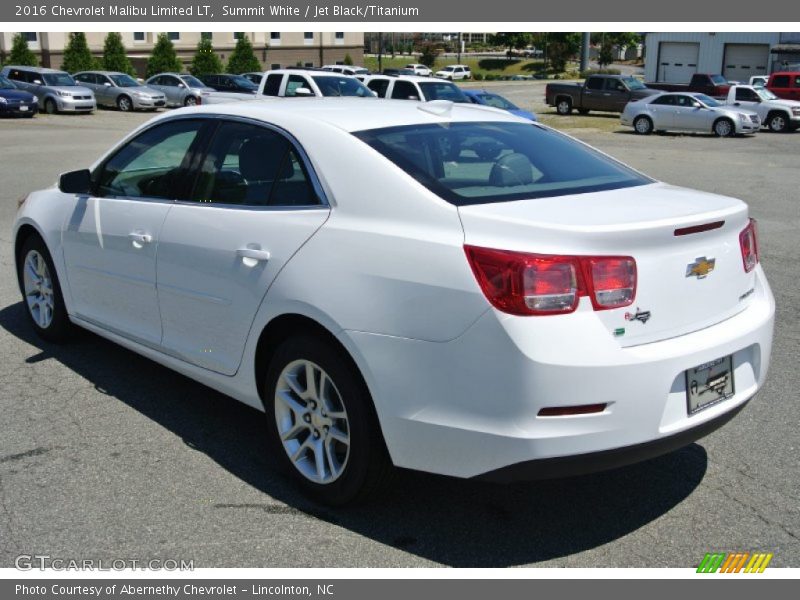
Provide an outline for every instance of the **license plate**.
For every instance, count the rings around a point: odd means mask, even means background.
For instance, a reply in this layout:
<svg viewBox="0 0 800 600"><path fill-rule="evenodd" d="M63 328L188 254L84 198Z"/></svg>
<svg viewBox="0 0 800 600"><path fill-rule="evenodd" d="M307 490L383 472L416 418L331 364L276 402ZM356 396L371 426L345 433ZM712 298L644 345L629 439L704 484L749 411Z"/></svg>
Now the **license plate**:
<svg viewBox="0 0 800 600"><path fill-rule="evenodd" d="M29 110L28 106L22 105L18 107L21 112L25 112Z"/></svg>
<svg viewBox="0 0 800 600"><path fill-rule="evenodd" d="M688 415L691 415L734 396L734 380L731 356L726 356L695 367L685 372Z"/></svg>

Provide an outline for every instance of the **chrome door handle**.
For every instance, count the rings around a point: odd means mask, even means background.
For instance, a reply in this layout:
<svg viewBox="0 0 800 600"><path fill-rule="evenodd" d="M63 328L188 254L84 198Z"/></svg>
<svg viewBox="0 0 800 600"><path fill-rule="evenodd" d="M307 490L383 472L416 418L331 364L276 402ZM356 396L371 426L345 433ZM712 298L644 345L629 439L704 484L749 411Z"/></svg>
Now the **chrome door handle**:
<svg viewBox="0 0 800 600"><path fill-rule="evenodd" d="M129 238L135 243L142 244L147 244L152 243L153 239L151 235L143 232L133 232L129 234Z"/></svg>
<svg viewBox="0 0 800 600"><path fill-rule="evenodd" d="M237 250L236 251L236 255L241 258L252 259L258 261L268 261L271 256L270 252L266 250L251 248L242 248Z"/></svg>

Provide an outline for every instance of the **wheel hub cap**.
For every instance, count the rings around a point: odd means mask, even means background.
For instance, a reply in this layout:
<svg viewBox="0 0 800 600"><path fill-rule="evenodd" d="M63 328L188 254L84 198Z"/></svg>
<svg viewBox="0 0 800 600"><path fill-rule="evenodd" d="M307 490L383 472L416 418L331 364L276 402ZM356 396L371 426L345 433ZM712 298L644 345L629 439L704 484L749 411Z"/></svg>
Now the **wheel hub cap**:
<svg viewBox="0 0 800 600"><path fill-rule="evenodd" d="M275 393L275 420L282 444L293 465L304 477L316 483L327 484L339 478L347 465L350 447L350 431L347 413L340 395L333 381L321 367L308 360L296 360L287 365L280 374Z"/></svg>
<svg viewBox="0 0 800 600"><path fill-rule="evenodd" d="M42 255L37 250L30 250L25 259L23 269L23 285L26 303L33 319L42 329L46 329L52 323L54 307L54 302L52 282L48 267Z"/></svg>

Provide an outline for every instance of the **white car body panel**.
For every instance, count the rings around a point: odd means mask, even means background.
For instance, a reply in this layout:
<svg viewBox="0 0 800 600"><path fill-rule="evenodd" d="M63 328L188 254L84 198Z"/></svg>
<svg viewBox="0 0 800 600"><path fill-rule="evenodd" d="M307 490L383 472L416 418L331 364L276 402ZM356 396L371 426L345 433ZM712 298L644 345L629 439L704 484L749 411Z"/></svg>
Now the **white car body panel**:
<svg viewBox="0 0 800 600"><path fill-rule="evenodd" d="M527 123L507 113L463 104L436 115L404 100L365 104L356 98L201 106L158 116L150 124L185 114L204 114L258 119L289 132L304 150L330 206L304 210L232 210L211 206L163 203L133 214L120 207L117 214L52 188L31 194L19 211L14 230L34 226L50 249L71 318L80 325L262 411L256 378L255 350L264 327L281 315L303 315L327 329L351 355L369 387L392 461L400 466L467 478L533 459L582 455L658 440L693 428L736 410L761 388L769 365L775 305L761 265L745 275L737 237L747 220L747 207L737 200L657 183L615 191L462 207L444 201L348 132L403 124L490 121ZM573 314L522 318L497 311L485 298L464 255L464 243L514 250L584 254L620 253L635 256L641 270L636 304L653 312L652 322L620 339L608 334L624 317L625 308L596 312L584 297ZM142 293L154 291L165 302L164 339L175 344L166 348L150 334L150 324L137 330L134 323L152 313L145 300L126 315L81 315L90 288L75 290L76 266L100 260L93 255L101 243L123 257L125 227L152 228L157 255L155 287L147 258L116 275L141 279ZM737 395L689 417L686 410L685 369L732 354ZM718 269L703 281L665 274L667 263L680 270L703 254L714 254ZM559 418L537 417L540 407L607 402L602 413ZM711 235L683 240L666 250L674 228L717 219L727 223ZM235 250L252 242L271 252L266 267L244 265ZM696 308L679 301L683 287L707 285L710 291ZM99 276L89 283L99 295L109 291Z"/></svg>

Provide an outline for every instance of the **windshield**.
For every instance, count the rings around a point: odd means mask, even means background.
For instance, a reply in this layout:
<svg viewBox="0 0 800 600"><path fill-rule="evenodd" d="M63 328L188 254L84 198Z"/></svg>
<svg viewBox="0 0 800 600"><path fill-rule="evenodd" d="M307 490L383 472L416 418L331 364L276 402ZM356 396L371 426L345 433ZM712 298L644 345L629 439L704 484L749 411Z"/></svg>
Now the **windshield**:
<svg viewBox="0 0 800 600"><path fill-rule="evenodd" d="M531 124L496 122L457 122L453 123L422 124L361 131L353 134L379 152L435 194L456 205L465 205L549 197L618 189L649 184L652 180L600 153L560 133Z"/></svg>
<svg viewBox="0 0 800 600"><path fill-rule="evenodd" d="M646 89L646 86L639 80L635 78L631 77L629 78L624 78L623 81L631 91L635 90Z"/></svg>
<svg viewBox="0 0 800 600"><path fill-rule="evenodd" d="M755 92L762 100L767 101L776 100L779 98L775 94L768 90L769 89L759 87L754 89Z"/></svg>
<svg viewBox="0 0 800 600"><path fill-rule="evenodd" d="M724 105L716 100L706 95L702 94L695 94L695 98L708 107L719 107Z"/></svg>
<svg viewBox="0 0 800 600"><path fill-rule="evenodd" d="M198 79L193 76L189 75L182 75L181 78L183 82L187 85L192 88L203 88L208 87Z"/></svg>
<svg viewBox="0 0 800 600"><path fill-rule="evenodd" d="M44 83L49 86L75 86L77 85L73 78L67 73L48 73L42 75Z"/></svg>
<svg viewBox="0 0 800 600"><path fill-rule="evenodd" d="M509 111L514 110L519 110L519 108L515 105L501 96L494 94L479 94L478 96L485 105Z"/></svg>
<svg viewBox="0 0 800 600"><path fill-rule="evenodd" d="M16 87L11 81L6 78L2 76L0 76L0 89L16 89Z"/></svg>
<svg viewBox="0 0 800 600"><path fill-rule="evenodd" d="M121 74L119 75L111 75L109 76L116 86L121 87L138 87L142 85L130 76L125 74Z"/></svg>
<svg viewBox="0 0 800 600"><path fill-rule="evenodd" d="M317 76L311 77L319 88L324 97L340 96L373 97L372 91L356 79L349 77Z"/></svg>
<svg viewBox="0 0 800 600"><path fill-rule="evenodd" d="M432 82L421 82L419 85L427 101L434 100L447 100L458 103L465 103L469 101L460 89L455 85L444 82L430 81Z"/></svg>
<svg viewBox="0 0 800 600"><path fill-rule="evenodd" d="M728 81L723 77L720 75L712 75L710 78L712 82L716 85L727 85Z"/></svg>

